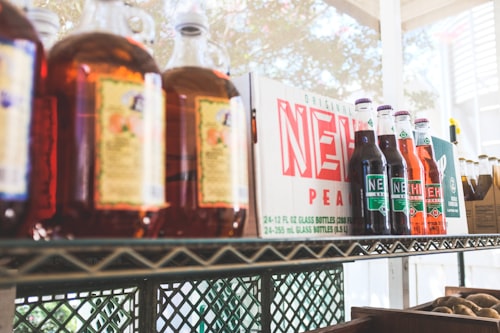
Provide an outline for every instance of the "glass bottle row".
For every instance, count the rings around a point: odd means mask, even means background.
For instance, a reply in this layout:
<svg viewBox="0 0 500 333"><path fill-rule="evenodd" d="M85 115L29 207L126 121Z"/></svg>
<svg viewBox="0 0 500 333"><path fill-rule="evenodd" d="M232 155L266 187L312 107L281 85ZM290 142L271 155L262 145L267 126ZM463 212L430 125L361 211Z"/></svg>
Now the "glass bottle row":
<svg viewBox="0 0 500 333"><path fill-rule="evenodd" d="M4 0L0 0L0 53L6 65L0 67L0 83L2 91L0 147L0 237L28 236L37 239L85 237L229 237L241 236L248 206L248 183L245 115L239 93L225 74L213 68L213 62L207 56L208 21L200 7L177 13L175 24L176 32L175 48L167 68L160 70L145 45L140 43L123 23L127 14L121 1L87 0L80 28L54 45L47 54L26 15Z"/></svg>

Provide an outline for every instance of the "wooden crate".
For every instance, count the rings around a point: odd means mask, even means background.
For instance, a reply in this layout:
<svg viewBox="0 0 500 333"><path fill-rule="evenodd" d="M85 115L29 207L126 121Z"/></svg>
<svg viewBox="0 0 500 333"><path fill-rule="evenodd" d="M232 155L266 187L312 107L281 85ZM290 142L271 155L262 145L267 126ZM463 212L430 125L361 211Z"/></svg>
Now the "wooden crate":
<svg viewBox="0 0 500 333"><path fill-rule="evenodd" d="M500 333L500 320L496 319L472 317L464 316L409 309L405 310L387 309L364 307L352 307L350 316L354 319L368 317L372 317L373 330L370 332L379 333L412 333L435 332L472 333Z"/></svg>
<svg viewBox="0 0 500 333"><path fill-rule="evenodd" d="M500 333L500 320L496 319L466 316L462 315L440 313L430 312L432 302L428 302L405 310L377 308L371 307L351 307L351 315L352 321L308 332L310 333L416 333L439 332L468 333ZM500 290L474 288L454 287L447 286L443 296L460 296L465 297L471 294L478 293L486 293L494 296L500 299Z"/></svg>

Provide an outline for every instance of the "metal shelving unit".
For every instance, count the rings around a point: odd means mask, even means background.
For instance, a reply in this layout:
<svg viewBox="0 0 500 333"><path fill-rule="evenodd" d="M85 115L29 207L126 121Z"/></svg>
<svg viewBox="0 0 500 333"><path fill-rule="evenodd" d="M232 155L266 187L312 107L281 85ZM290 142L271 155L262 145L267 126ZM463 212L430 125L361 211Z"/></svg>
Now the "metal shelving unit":
<svg viewBox="0 0 500 333"><path fill-rule="evenodd" d="M0 240L0 287L17 286L17 308L14 320L16 332L43 332L44 325L57 328L58 332L216 332L302 332L331 325L345 320L343 283L344 279L342 263L349 261L492 249L500 248L500 234L485 235L469 235L414 237L408 236L316 238L312 239L229 239L133 240L115 239L38 242L22 240ZM66 330L69 324L75 329Z"/></svg>
<svg viewBox="0 0 500 333"><path fill-rule="evenodd" d="M371 237L350 237L282 240L278 239L218 239L174 240L83 240L40 242L15 240L11 241L0 241L0 285L56 282L60 281L127 278L144 278L156 276L170 277L202 277L214 273L218 274L294 266L315 266L359 260L453 252L500 248L500 233L489 235L469 235L422 237L401 236Z"/></svg>

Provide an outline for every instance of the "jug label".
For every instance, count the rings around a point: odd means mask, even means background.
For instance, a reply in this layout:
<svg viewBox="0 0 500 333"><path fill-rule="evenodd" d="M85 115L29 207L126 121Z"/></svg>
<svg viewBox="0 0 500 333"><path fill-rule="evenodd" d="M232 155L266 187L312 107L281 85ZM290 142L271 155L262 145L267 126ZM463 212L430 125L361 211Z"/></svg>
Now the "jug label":
<svg viewBox="0 0 500 333"><path fill-rule="evenodd" d="M378 211L385 216L387 212L388 202L388 193L386 187L386 176L382 174L366 174L366 190L367 206L368 210L373 211Z"/></svg>
<svg viewBox="0 0 500 333"><path fill-rule="evenodd" d="M247 158L245 114L243 108L243 104L237 102L234 98L230 101L224 98L204 97L197 97L195 105L195 109L197 125L197 142L198 164L197 169L199 206L204 207L234 207L239 205L248 206Z"/></svg>
<svg viewBox="0 0 500 333"><path fill-rule="evenodd" d="M8 40L0 39L0 198L10 200L25 200L28 195L28 176L30 168L29 147L30 126L32 119L32 97L36 49L34 43L23 40Z"/></svg>
<svg viewBox="0 0 500 333"><path fill-rule="evenodd" d="M97 81L96 88L96 151L95 202L98 209L136 209L140 207L150 209L156 209L164 203L164 175L163 171L165 150L164 131L165 124L164 117L164 98L160 88L146 84L142 81L126 81L102 75Z"/></svg>

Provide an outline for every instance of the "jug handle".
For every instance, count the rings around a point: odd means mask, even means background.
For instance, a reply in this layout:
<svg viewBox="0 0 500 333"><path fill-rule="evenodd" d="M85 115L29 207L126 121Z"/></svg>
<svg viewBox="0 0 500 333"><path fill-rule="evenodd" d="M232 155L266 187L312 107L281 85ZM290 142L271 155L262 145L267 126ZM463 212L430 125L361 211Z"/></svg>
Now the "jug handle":
<svg viewBox="0 0 500 333"><path fill-rule="evenodd" d="M209 56L215 67L217 69L226 75L230 75L230 58L227 50L225 47L210 39L208 41L208 50Z"/></svg>
<svg viewBox="0 0 500 333"><path fill-rule="evenodd" d="M149 49L153 45L155 41L155 22L152 16L145 11L141 9L128 4L123 8L125 8L126 22L129 28L132 33L131 37L135 40L139 42ZM139 28L136 27L138 21L139 23Z"/></svg>

